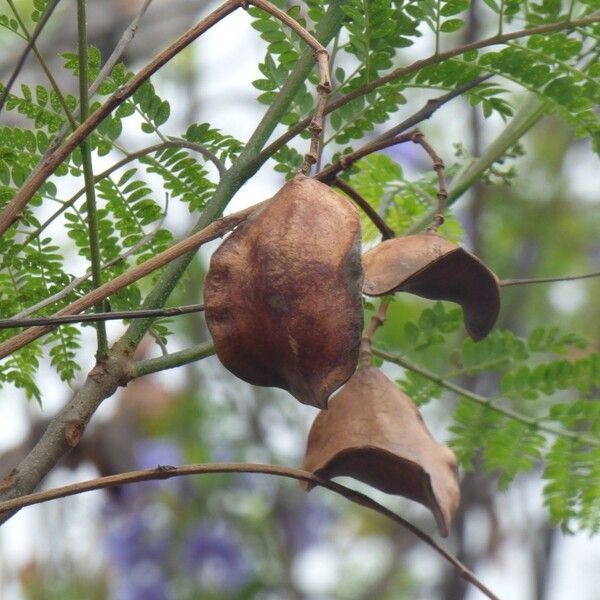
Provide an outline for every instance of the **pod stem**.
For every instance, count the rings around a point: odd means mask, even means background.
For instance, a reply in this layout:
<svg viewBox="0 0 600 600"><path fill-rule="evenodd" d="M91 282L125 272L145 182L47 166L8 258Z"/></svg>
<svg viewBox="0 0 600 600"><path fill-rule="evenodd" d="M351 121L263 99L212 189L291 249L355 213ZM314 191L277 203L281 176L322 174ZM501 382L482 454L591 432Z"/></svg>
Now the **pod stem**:
<svg viewBox="0 0 600 600"><path fill-rule="evenodd" d="M319 74L319 82L317 86L317 97L313 116L308 127L311 135L310 147L309 152L305 154L303 164L300 170L302 174L307 175L312 167L318 160L320 140L324 125L324 118L328 96L332 88L330 76L330 65L329 54L326 48L299 23L289 15L267 0L241 0L241 7L246 8L252 5L267 12L292 29L313 51Z"/></svg>
<svg viewBox="0 0 600 600"><path fill-rule="evenodd" d="M361 344L359 356L359 364L362 368L370 365L372 356L372 339L377 329L385 323L388 308L390 303L390 299L384 297L380 303L378 309L372 317L368 327L363 334L361 341Z"/></svg>

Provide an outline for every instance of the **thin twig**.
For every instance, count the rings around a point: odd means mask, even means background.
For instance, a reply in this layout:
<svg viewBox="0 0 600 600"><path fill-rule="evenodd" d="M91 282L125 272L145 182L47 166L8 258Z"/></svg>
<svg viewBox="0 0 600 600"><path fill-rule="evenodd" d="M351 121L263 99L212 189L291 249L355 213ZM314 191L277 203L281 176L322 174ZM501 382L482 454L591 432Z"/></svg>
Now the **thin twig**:
<svg viewBox="0 0 600 600"><path fill-rule="evenodd" d="M441 63L450 58L456 57L469 51L502 44L511 40L585 26L600 22L600 16L596 15L569 22L563 21L555 23L493 36L446 51L415 62L405 67L401 67L354 90L328 104L325 111L325 115L329 114L356 99L364 96L385 84L412 74L425 67ZM259 159L266 160L278 149L308 127L310 123L310 117L300 121L261 152ZM412 127L414 123L410 123L407 128Z"/></svg>
<svg viewBox="0 0 600 600"><path fill-rule="evenodd" d="M185 33L167 48L156 56L124 85L105 101L89 118L85 120L69 138L40 164L30 175L13 198L5 207L0 216L0 237L21 216L22 212L29 201L46 179L93 130L99 125L102 120L127 99L146 81L159 69L196 39L239 7L241 0L228 0Z"/></svg>
<svg viewBox="0 0 600 600"><path fill-rule="evenodd" d="M72 280L66 287L21 311L10 318L11 320L15 319L24 318L42 309L63 299L91 277L92 273L89 269L85 274ZM153 239L161 229L167 214L168 208L168 194L164 212L160 220L153 230L145 235L125 252L107 262L102 265L102 271L123 261L134 254Z"/></svg>
<svg viewBox="0 0 600 600"><path fill-rule="evenodd" d="M99 489L103 489L143 481L169 479L175 477L204 474L223 473L259 473L288 478L325 488L345 498L351 502L372 510L397 523L412 533L432 548L455 568L461 577L478 588L490 599L499 600L497 596L482 583L467 567L436 542L433 538L411 523L365 494L306 471L283 466L257 463L208 463L177 466L165 465L146 470L129 472L95 479L38 492L0 503L0 513L11 511L28 506Z"/></svg>
<svg viewBox="0 0 600 600"><path fill-rule="evenodd" d="M342 156L337 162L327 167L315 175L316 179L329 184L335 183L339 172L349 169L356 161L370 154L391 146L408 142L412 142L422 147L432 160L433 167L438 177L438 205L429 230L434 232L444 221L445 202L448 196L444 174L445 168L443 161L437 154L429 143L425 140L424 135L418 128L412 131L392 136L383 135L375 141L369 143L354 151Z"/></svg>
<svg viewBox="0 0 600 600"><path fill-rule="evenodd" d="M98 225L94 179L90 144L88 138L83 138L80 144L85 190L87 220L93 288L98 288L102 284L100 247ZM88 53L86 7L86 0L77 0L78 55L79 65L79 99L81 119L85 121L89 116L88 79L89 68L88 61ZM103 321L98 321L96 325L97 341L97 358L105 357L109 349L105 325ZM94 307L94 312L102 314L104 307L104 302L98 302Z"/></svg>
<svg viewBox="0 0 600 600"><path fill-rule="evenodd" d="M296 21L284 12L266 0L248 0L248 3L268 12L288 26L302 38L313 51L318 68L320 80L317 86L317 99L313 116L308 125L311 135L310 147L309 152L305 154L303 163L300 172L306 175L310 172L311 166L317 162L319 155L319 144L324 125L324 117L328 96L332 88L330 76L329 53L321 43Z"/></svg>
<svg viewBox="0 0 600 600"><path fill-rule="evenodd" d="M390 137L386 137L377 141L369 143L361 147L356 150L342 156L339 160L325 168L315 175L315 179L330 184L341 171L349 169L354 163L370 154L389 147L403 143L413 141L413 136L417 133L421 133L417 130Z"/></svg>
<svg viewBox="0 0 600 600"><path fill-rule="evenodd" d="M7 0L10 7L39 63L56 95L57 98L67 119L65 126L67 131L77 129L77 124L76 119L69 108L64 95L58 85L48 66L46 61L33 40L13 1L14 0Z"/></svg>
<svg viewBox="0 0 600 600"><path fill-rule="evenodd" d="M333 180L333 184L349 196L365 213L381 233L383 240L395 237L395 233L384 220L363 196L353 187L345 181L336 176Z"/></svg>
<svg viewBox="0 0 600 600"><path fill-rule="evenodd" d="M591 278L600 277L600 271L578 275L533 278L515 279L505 279L500 281L499 284L501 287L505 287L517 285L524 285L542 283L547 283L568 281L572 281Z"/></svg>
<svg viewBox="0 0 600 600"><path fill-rule="evenodd" d="M195 142L190 142L186 140L178 138L171 138L166 141L127 154L125 157L94 177L94 185L125 165L143 156L157 152L166 148L185 148L198 152L206 159L213 163L221 177L224 173L226 168L216 155L203 145ZM26 246L67 209L74 205L77 200L85 193L85 187L83 187L67 200L63 202L60 208L51 215L35 230L29 234L27 238L23 241L22 245Z"/></svg>
<svg viewBox="0 0 600 600"><path fill-rule="evenodd" d="M207 242L221 236L228 231L234 228L265 203L263 202L214 221L208 226L184 239L139 265L127 271L80 298L71 304L58 311L54 316L73 315L81 312L143 277ZM32 327L0 344L0 360L55 328L55 326L48 325Z"/></svg>
<svg viewBox="0 0 600 600"><path fill-rule="evenodd" d="M372 348L373 354L387 361L392 362L404 368L414 372L435 383L463 397L473 401L508 418L522 423L534 429L545 431L551 434L595 446L600 446L600 439L596 439L577 432L570 431L544 424L537 419L498 405L491 399L469 391L426 369L407 360L401 356L392 355L378 348Z"/></svg>
<svg viewBox="0 0 600 600"><path fill-rule="evenodd" d="M206 358L215 354L214 344L210 344L201 344L156 358L149 359L137 362L129 367L129 373L132 380L142 376L177 367Z"/></svg>
<svg viewBox="0 0 600 600"><path fill-rule="evenodd" d="M412 141L422 147L427 153L431 159L433 164L433 168L438 176L438 190L437 197L438 201L437 210L433 217L432 222L428 230L434 232L444 223L444 215L446 202L448 195L445 178L445 166L443 161L427 141L422 133L418 132L414 137Z"/></svg>
<svg viewBox="0 0 600 600"><path fill-rule="evenodd" d="M493 77L494 73L485 73L468 81L455 89L443 95L427 100L425 104L419 110L397 125L388 130L373 141L376 141L388 137L392 137L400 134L428 119L438 110L447 103L460 96L484 82Z"/></svg>
<svg viewBox="0 0 600 600"><path fill-rule="evenodd" d="M372 339L378 328L385 323L388 308L390 303L390 299L383 298L380 302L378 309L373 316L372 316L368 327L363 334L361 342L359 357L359 363L363 366L368 366L371 364L372 350Z"/></svg>
<svg viewBox="0 0 600 600"><path fill-rule="evenodd" d="M83 322L93 322L113 320L119 320L154 317L167 317L204 311L204 305L199 304L176 307L156 309L134 310L107 312L88 314L69 315L53 317L47 317L0 320L0 330L23 327L54 325Z"/></svg>
<svg viewBox="0 0 600 600"><path fill-rule="evenodd" d="M7 97L26 60L28 55L40 34L54 11L60 0L52 0L41 17L30 38L26 47L18 60L10 77L0 96L0 112L2 111Z"/></svg>
<svg viewBox="0 0 600 600"><path fill-rule="evenodd" d="M88 92L88 97L91 98L121 58L127 47L135 36L140 21L152 1L153 0L146 0L133 20L124 32L121 38L113 51L90 86ZM48 146L43 156L41 164L58 148L70 130L67 122L54 137ZM74 118L79 118L79 108L74 113Z"/></svg>

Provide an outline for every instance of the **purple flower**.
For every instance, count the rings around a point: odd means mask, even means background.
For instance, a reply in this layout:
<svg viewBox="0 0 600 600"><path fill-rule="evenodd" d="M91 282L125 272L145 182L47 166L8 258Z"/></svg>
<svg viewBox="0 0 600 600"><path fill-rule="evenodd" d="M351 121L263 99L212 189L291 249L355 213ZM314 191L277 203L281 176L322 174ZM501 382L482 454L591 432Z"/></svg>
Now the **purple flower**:
<svg viewBox="0 0 600 600"><path fill-rule="evenodd" d="M112 581L111 599L116 600L165 600L168 596L168 586L167 581L161 569L155 563L147 562L143 562L138 564L123 576L118 577Z"/></svg>
<svg viewBox="0 0 600 600"><path fill-rule="evenodd" d="M176 442L160 439L142 439L136 443L134 452L137 469L146 469L155 468L160 465L177 465L183 463L183 455L180 447Z"/></svg>
<svg viewBox="0 0 600 600"><path fill-rule="evenodd" d="M431 162L428 158L423 149L412 143L406 143L392 146L381 151L384 154L388 155L391 159L400 164L403 169L407 166L409 166L419 171L426 170L428 167L431 168Z"/></svg>
<svg viewBox="0 0 600 600"><path fill-rule="evenodd" d="M250 567L240 547L239 537L223 522L215 523L202 523L189 530L185 544L185 561L188 568L194 575L200 585L231 593L234 593L246 585L250 578Z"/></svg>
<svg viewBox="0 0 600 600"><path fill-rule="evenodd" d="M122 513L106 523L105 542L111 563L121 572L128 573L132 567L140 563L160 562L168 553L171 545L170 540L171 532L164 524L160 524L151 508Z"/></svg>
<svg viewBox="0 0 600 600"><path fill-rule="evenodd" d="M296 553L303 552L321 539L324 529L335 521L337 516L335 511L331 508L317 502L307 497L299 506L292 507L288 507L281 517L281 524L286 535L288 542L292 547Z"/></svg>

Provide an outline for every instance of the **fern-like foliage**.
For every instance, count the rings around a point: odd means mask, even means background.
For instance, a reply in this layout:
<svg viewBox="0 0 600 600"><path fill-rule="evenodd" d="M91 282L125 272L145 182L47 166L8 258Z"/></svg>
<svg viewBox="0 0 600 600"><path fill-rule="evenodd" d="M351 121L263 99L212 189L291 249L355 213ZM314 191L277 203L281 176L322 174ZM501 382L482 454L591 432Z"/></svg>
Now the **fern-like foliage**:
<svg viewBox="0 0 600 600"><path fill-rule="evenodd" d="M466 394L457 401L449 428L451 435L450 444L464 469L473 469L476 463L497 474L500 489L505 490L519 473L542 467L546 484L544 495L552 520L565 529L579 528L600 531L600 507L597 494L599 482L597 460L600 450L600 398L596 397L600 384L600 353L588 351L584 356L573 356L586 350L588 342L579 336L560 332L556 327L535 329L526 339L507 331L494 331L483 341L476 343L466 338L455 351L457 332L462 326L460 310L436 302L433 307L424 309L416 320L407 320L403 325L403 336L399 345L404 355L435 370L449 382L461 377L479 375L488 391L486 396ZM444 397L449 392L441 384L408 369L398 381L401 388L419 404ZM451 364L452 368L440 369L441 364Z"/></svg>

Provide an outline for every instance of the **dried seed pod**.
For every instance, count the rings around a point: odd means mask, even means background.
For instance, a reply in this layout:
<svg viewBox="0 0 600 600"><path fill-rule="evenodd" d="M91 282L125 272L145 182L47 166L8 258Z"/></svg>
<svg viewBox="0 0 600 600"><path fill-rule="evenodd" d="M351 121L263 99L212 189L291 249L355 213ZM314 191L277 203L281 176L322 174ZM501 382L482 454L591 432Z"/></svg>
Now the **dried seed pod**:
<svg viewBox="0 0 600 600"><path fill-rule="evenodd" d="M409 292L428 299L452 301L462 305L466 329L473 340L479 341L489 334L497 318L500 307L500 299L498 279L480 260L459 246L434 233L425 233L385 241L363 255L363 266L365 274L363 293L372 296L378 296L398 291Z"/></svg>
<svg viewBox="0 0 600 600"><path fill-rule="evenodd" d="M447 536L451 521L459 505L460 495L456 457L451 450L433 439L412 400L375 367L361 367L330 402L329 410L319 412L310 430L303 469L324 477L349 476L364 482L387 493L404 496L428 507L434 515L441 535Z"/></svg>
<svg viewBox="0 0 600 600"><path fill-rule="evenodd" d="M326 407L329 395L349 378L356 368L363 322L363 311L361 298L362 272L360 256L360 223L357 211L347 200L320 182L303 176L298 176L286 184L263 210L235 230L213 254L205 283L204 299L207 323L221 362L238 377L255 385L279 387L287 390L301 402L322 408Z"/></svg>

